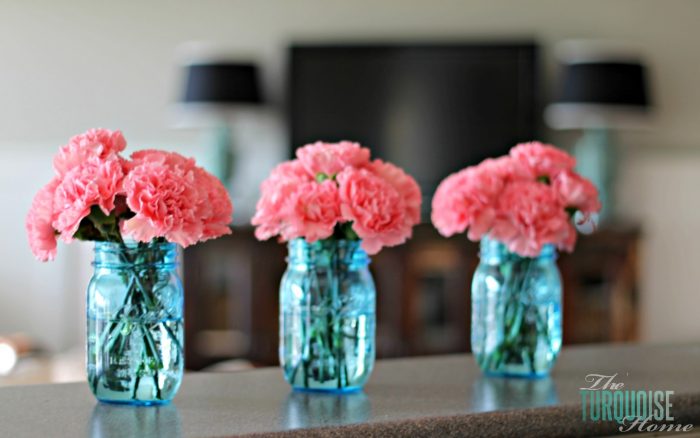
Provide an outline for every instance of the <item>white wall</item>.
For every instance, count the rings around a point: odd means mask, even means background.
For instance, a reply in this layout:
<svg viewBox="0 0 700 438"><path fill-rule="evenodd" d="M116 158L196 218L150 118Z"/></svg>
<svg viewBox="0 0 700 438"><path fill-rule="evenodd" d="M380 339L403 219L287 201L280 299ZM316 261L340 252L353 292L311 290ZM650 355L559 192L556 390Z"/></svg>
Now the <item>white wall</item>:
<svg viewBox="0 0 700 438"><path fill-rule="evenodd" d="M621 187L624 209L642 221L648 234L644 272L645 336L650 339L699 338L700 321L694 312L700 301L696 292L700 271L692 268L700 259L695 250L700 242L692 227L699 213L693 188L699 186L700 130L694 125L700 118L700 57L696 56L699 37L700 2L693 0L480 1L451 0L364 0L344 1L312 0L225 0L121 2L79 1L0 1L0 196L4 209L0 224L0 332L20 328L34 333L58 349L79 341L74 303L82 298L83 280L74 274L76 261L63 246L58 261L51 266L32 263L24 240L22 221L32 195L49 173L51 152L72 134L97 126L122 129L134 145L170 145L191 149L198 140L197 133L169 129L168 111L177 91L176 47L184 41L199 40L223 43L257 55L265 73L267 89L273 102L281 101L285 46L291 41L398 40L450 40L531 37L542 43L548 78L554 65L550 55L553 43L566 38L601 38L633 42L644 49L652 66L658 109L656 124L649 133L620 136L627 159L623 164Z"/></svg>

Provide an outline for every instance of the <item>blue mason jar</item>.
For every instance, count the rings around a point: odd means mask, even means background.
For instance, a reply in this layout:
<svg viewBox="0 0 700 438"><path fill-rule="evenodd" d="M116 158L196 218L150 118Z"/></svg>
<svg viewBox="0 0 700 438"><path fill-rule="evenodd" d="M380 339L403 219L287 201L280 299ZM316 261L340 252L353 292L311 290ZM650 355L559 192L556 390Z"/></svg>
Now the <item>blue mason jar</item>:
<svg viewBox="0 0 700 438"><path fill-rule="evenodd" d="M327 239L308 244L304 239L296 239L289 242L288 267L282 279L280 290L280 343L279 356L286 380L296 389L341 392L360 390L368 379L373 367L375 355L375 286L368 268L370 260L358 241Z"/></svg>
<svg viewBox="0 0 700 438"><path fill-rule="evenodd" d="M552 245L545 245L537 257L523 257L509 251L504 244L496 240L486 237L481 240L480 261L473 278L472 287L472 322L471 341L472 351L480 368L486 375L520 377L540 377L548 375L558 355L562 344L561 311L561 278L556 263L556 251Z"/></svg>
<svg viewBox="0 0 700 438"><path fill-rule="evenodd" d="M94 274L88 286L87 301L87 370L89 387L99 401L143 405L161 404L171 400L179 389L184 369L183 342L183 287L177 273L177 246L171 243L133 243L95 242Z"/></svg>

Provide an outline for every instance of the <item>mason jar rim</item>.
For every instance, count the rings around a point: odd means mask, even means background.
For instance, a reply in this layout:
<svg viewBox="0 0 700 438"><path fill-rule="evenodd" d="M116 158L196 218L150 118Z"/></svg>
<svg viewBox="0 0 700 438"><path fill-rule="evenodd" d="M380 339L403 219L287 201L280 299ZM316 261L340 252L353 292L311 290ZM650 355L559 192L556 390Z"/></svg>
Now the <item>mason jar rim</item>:
<svg viewBox="0 0 700 438"><path fill-rule="evenodd" d="M140 265L147 266L176 267L177 263L177 251L178 245L171 242L150 242L146 243L129 241L129 242L96 241L94 247L95 258L92 264L96 267L107 268L117 268L125 266L136 266ZM141 252L145 254L156 252L154 251L159 251L163 254L156 259L132 261L119 259L120 255L126 254L133 255Z"/></svg>
<svg viewBox="0 0 700 438"><path fill-rule="evenodd" d="M113 248L121 250L127 249L128 250L136 250L141 249L154 248L177 247L178 245L172 242L159 242L153 241L147 242L143 242L128 240L123 242L107 241L94 241L95 248L100 247L107 249Z"/></svg>
<svg viewBox="0 0 700 438"><path fill-rule="evenodd" d="M556 259L557 255L557 251L555 245L548 243L543 245L539 255L532 257L526 257L511 251L507 248L506 244L499 240L488 236L484 236L481 241L479 255L482 258L497 258L500 256L514 256L524 258L529 258L542 260L551 259Z"/></svg>
<svg viewBox="0 0 700 438"><path fill-rule="evenodd" d="M288 241L288 263L301 261L308 262L312 259L316 262L321 262L324 257L318 258L313 256L314 253L321 253L325 250L339 249L345 253L343 255L349 262L351 258L355 263L361 263L365 265L370 263L370 257L361 246L362 240L338 239L328 239L320 240L310 243L305 238L296 238Z"/></svg>
<svg viewBox="0 0 700 438"><path fill-rule="evenodd" d="M313 242L308 242L305 238L299 237L300 238L295 238L288 241L288 246L296 246L300 245L311 246L321 246L325 244L330 244L332 242L341 247L360 247L362 240L344 239L330 238L324 239L320 239Z"/></svg>

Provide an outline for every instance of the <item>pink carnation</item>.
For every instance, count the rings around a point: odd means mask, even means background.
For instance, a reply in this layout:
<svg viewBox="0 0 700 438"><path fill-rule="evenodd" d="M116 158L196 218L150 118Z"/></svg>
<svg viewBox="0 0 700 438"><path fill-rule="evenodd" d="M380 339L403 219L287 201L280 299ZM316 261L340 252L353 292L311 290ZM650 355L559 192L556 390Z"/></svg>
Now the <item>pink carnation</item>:
<svg viewBox="0 0 700 438"><path fill-rule="evenodd" d="M509 250L525 257L536 257L541 252L543 244L556 244L560 249L571 250L575 242L576 234L567 214L556 192L549 186L540 182L528 181L518 181L507 185L499 196L497 208L498 213L490 233L492 237L506 244Z"/></svg>
<svg viewBox="0 0 700 438"><path fill-rule="evenodd" d="M100 159L105 159L124 150L126 146L126 141L120 131L112 131L104 129L92 129L82 134L72 137L67 145L62 146L53 161L54 169L59 176L63 177L67 172L88 160L89 158L96 157Z"/></svg>
<svg viewBox="0 0 700 438"><path fill-rule="evenodd" d="M79 165L69 170L63 177L56 189L54 199L54 206L53 227L61 234L61 238L67 242L71 241L80 224L81 220L89 215L92 206L98 206L105 215L109 215L114 207L115 197L122 189L122 180L124 176L121 161L115 156L111 156L103 160L96 156L87 159Z"/></svg>
<svg viewBox="0 0 700 438"><path fill-rule="evenodd" d="M297 157L306 170L314 177L319 174L324 174L331 177L338 174L347 167L358 167L369 163L370 151L357 143L343 141L338 143L328 143L318 142L299 148L296 153Z"/></svg>
<svg viewBox="0 0 700 438"><path fill-rule="evenodd" d="M560 197L562 204L566 207L578 210L585 214L595 213L601 210L601 204L598 195L598 191L594 184L572 171L565 171L558 174L554 179L552 184L556 192Z"/></svg>
<svg viewBox="0 0 700 438"><path fill-rule="evenodd" d="M230 224L232 220L233 211L233 207L227 191L219 179L213 175L200 168L195 168L195 181L201 193L200 207L197 215L203 224L202 235L199 241L204 241L220 237L231 233Z"/></svg>
<svg viewBox="0 0 700 438"><path fill-rule="evenodd" d="M299 161L291 161L280 164L272 171L270 176L261 184L261 196L257 204L256 212L251 222L256 227L255 234L259 240L265 240L279 234L287 234L288 221L286 217L286 205L294 194L306 183L314 181L310 175Z"/></svg>
<svg viewBox="0 0 700 438"><path fill-rule="evenodd" d="M520 143L512 148L509 155L525 167L531 174L534 178L547 177L550 181L559 173L566 170L571 171L575 166L576 160L564 151L553 146L539 142Z"/></svg>
<svg viewBox="0 0 700 438"><path fill-rule="evenodd" d="M201 198L196 182L194 162L178 154L158 151L142 151L135 154L131 170L123 182L127 205L136 216L121 223L122 233L138 241L147 242L158 237L163 237L184 247L197 243L203 234L203 224L196 215Z"/></svg>
<svg viewBox="0 0 700 438"><path fill-rule="evenodd" d="M482 173L489 173L506 183L519 180L532 179L532 175L529 169L519 161L507 155L496 158L490 158L486 159L479 164L478 167Z"/></svg>
<svg viewBox="0 0 700 438"><path fill-rule="evenodd" d="M468 238L474 241L478 240L489 231L496 217L495 202L503 189L508 179L519 176L519 168L512 160L505 157L494 160L486 160L479 165L470 167L449 176L439 185L432 202L432 222L441 234L446 237L463 232L469 227Z"/></svg>
<svg viewBox="0 0 700 438"><path fill-rule="evenodd" d="M49 183L40 189L33 199L31 207L27 215L25 225L31 251L38 260L43 261L53 260L56 255L57 241L56 232L52 226L53 206L55 191L60 182L56 177Z"/></svg>
<svg viewBox="0 0 700 438"><path fill-rule="evenodd" d="M126 162L125 167L130 170L145 163L158 163L173 167L179 167L188 170L192 170L197 167L194 159L186 157L180 154L172 152L168 152L160 150L150 149L145 149L131 153L130 160Z"/></svg>
<svg viewBox="0 0 700 438"><path fill-rule="evenodd" d="M334 233L334 228L340 217L340 205L337 185L332 180L327 180L321 183L313 182L303 183L292 195L286 206L288 210L284 212L288 226L282 232L282 238L286 240L303 237L309 242L330 237Z"/></svg>
<svg viewBox="0 0 700 438"><path fill-rule="evenodd" d="M196 165L195 160L176 153L169 153L158 150L143 150L132 153L131 161L126 164L127 168L132 169L147 163L158 163L176 169L181 169L194 172L195 184L198 193L196 202L197 208L195 216L202 224L202 235L196 237L197 241L205 241L226 235L231 233L230 225L233 213L233 207L227 191L219 179Z"/></svg>
<svg viewBox="0 0 700 438"><path fill-rule="evenodd" d="M285 162L280 164L274 168L269 176L262 184L261 189L264 191L274 191L280 183L287 184L285 183L298 184L305 182L314 181L314 176L307 172L302 163L296 160Z"/></svg>
<svg viewBox="0 0 700 438"><path fill-rule="evenodd" d="M400 168L390 163L377 159L372 162L368 167L373 173L390 183L403 199L407 211L406 213L407 217L414 225L420 222L420 218L422 198L421 192L419 187L415 180Z"/></svg>
<svg viewBox="0 0 700 438"><path fill-rule="evenodd" d="M353 230L362 240L362 248L369 254L376 254L383 246L393 246L403 243L411 236L413 221L407 215L404 200L396 189L388 182L366 169L347 168L337 176L341 205L341 213L344 219L353 223Z"/></svg>

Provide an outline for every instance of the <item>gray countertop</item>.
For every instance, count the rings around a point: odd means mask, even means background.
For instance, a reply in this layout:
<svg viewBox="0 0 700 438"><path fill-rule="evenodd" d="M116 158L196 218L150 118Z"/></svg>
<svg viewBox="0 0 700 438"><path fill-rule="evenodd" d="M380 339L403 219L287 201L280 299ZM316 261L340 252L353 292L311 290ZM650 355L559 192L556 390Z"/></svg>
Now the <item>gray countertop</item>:
<svg viewBox="0 0 700 438"><path fill-rule="evenodd" d="M587 385L584 379L589 374L618 375L615 381L625 383L625 389L674 391L672 413L677 419L673 422L686 424L700 422L700 345L655 346L633 345L606 345L565 348L550 378L536 380L483 378L470 355L445 356L379 361L364 392L341 395L293 392L284 381L280 370L275 368L227 374L188 373L173 403L165 406L140 408L97 403L84 383L9 387L0 389L0 436L17 437L133 437L163 436L172 437L221 437L251 434L285 434L309 436L344 436L350 434L382 436L561 436L613 434L619 426L613 422L586 422L582 420L580 387Z"/></svg>

